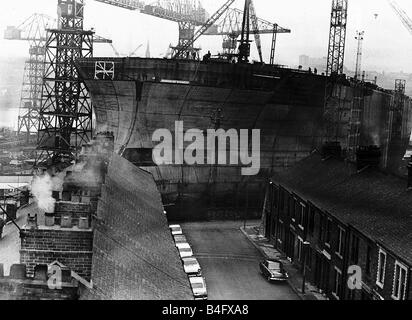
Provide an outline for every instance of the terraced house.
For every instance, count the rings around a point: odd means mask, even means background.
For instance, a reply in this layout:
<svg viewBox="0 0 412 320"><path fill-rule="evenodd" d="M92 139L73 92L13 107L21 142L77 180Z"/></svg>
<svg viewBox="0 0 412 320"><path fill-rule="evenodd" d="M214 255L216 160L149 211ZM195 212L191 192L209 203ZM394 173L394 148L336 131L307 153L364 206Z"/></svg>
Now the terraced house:
<svg viewBox="0 0 412 320"><path fill-rule="evenodd" d="M298 267L305 270L308 280L330 299L381 300L411 300L412 232L412 191L407 189L412 179L412 175L408 176L410 181L385 173L379 169L380 158L378 153L371 149L369 155L363 159L359 156L356 163L350 163L332 155L323 155L316 153L285 173L274 176L269 185L263 219L265 227L266 237ZM354 289L355 279L359 280L359 286Z"/></svg>

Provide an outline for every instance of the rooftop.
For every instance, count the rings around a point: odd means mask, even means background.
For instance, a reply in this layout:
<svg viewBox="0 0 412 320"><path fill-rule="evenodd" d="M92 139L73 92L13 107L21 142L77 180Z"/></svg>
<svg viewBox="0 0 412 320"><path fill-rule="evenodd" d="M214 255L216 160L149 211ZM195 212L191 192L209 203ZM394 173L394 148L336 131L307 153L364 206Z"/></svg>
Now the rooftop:
<svg viewBox="0 0 412 320"><path fill-rule="evenodd" d="M362 233L397 255L410 265L412 265L412 192L407 190L407 183L405 179L399 178L374 169L369 169L358 172L355 165L342 160L331 158L323 161L320 154L315 153L286 172L273 176L273 181L280 184L302 198L311 202L320 209L328 212L344 223L352 226Z"/></svg>

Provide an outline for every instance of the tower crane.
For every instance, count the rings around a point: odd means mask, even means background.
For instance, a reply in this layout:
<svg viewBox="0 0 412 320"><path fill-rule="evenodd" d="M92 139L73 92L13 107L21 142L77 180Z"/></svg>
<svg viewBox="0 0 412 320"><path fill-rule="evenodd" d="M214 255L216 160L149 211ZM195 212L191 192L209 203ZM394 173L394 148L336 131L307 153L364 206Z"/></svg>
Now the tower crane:
<svg viewBox="0 0 412 320"><path fill-rule="evenodd" d="M219 35L223 36L223 41L222 45L223 51L223 55L229 57L236 56L237 53L238 39L242 32L243 11L236 8L229 8L225 14L210 28L206 31L204 35ZM282 34L291 33L290 29L283 28L276 24L263 19L259 18L252 14L252 23L253 21L252 30L253 34L273 34L272 40L271 57L270 63L274 64L274 57L277 34ZM251 13L255 10L252 2ZM256 43L259 52L258 41Z"/></svg>
<svg viewBox="0 0 412 320"><path fill-rule="evenodd" d="M208 15L206 11L202 6L199 0L158 0L155 3L148 5L141 1L137 0L95 0L95 1L111 5L130 10L135 10L144 14L171 21L177 22L179 26L179 40L178 45L174 48L176 53L178 51L183 47L187 47L187 43L192 39L195 33L195 27L203 26L208 21L207 17ZM193 47L189 47L189 51L193 52L195 50Z"/></svg>
<svg viewBox="0 0 412 320"><path fill-rule="evenodd" d="M179 41L177 46L173 47L173 57L186 57L199 50L194 48L194 42L202 35L221 35L225 37L223 45L225 54L235 54L237 49L237 38L241 35L242 27L243 11L229 8L233 4L234 0L226 1L231 4L226 7L226 2L211 18L198 0L159 0L153 4L147 6L143 1L137 0L94 0L98 2L130 10L134 10L141 13L172 21L177 22L179 26ZM278 27L276 29L274 24L259 18L252 14L253 28L256 40L260 34L269 33L290 33L290 30L285 29ZM214 24L223 16L223 20L216 25ZM200 27L199 31L195 32L195 27ZM255 11L253 6L251 11ZM259 29L259 34L255 31ZM211 25L211 21L216 21L212 24ZM228 44L229 48L225 49ZM224 15L225 11L228 14Z"/></svg>
<svg viewBox="0 0 412 320"><path fill-rule="evenodd" d="M44 14L35 13L17 26L8 26L4 34L5 40L20 40L29 42L29 60L26 61L25 65L20 104L17 132L26 134L28 143L31 134L37 132L39 121L39 109L41 104L43 79L45 68L45 48L47 37L47 29L56 28L57 20ZM111 40L95 35L93 39L93 43L111 43Z"/></svg>
<svg viewBox="0 0 412 320"><path fill-rule="evenodd" d="M406 13L396 2L392 0L388 0L388 1L390 5L398 16L408 31L412 34L412 21Z"/></svg>
<svg viewBox="0 0 412 320"><path fill-rule="evenodd" d="M209 19L205 24L201 26L201 27L186 44L177 50L173 57L176 58L181 58L185 56L181 56L190 50L189 49L193 47L195 41L199 39L208 29L214 25L214 24L234 2L236 0L227 0Z"/></svg>
<svg viewBox="0 0 412 320"><path fill-rule="evenodd" d="M4 38L8 40L23 40L29 42L29 58L25 63L19 111L17 132L26 134L27 143L30 139L30 134L37 131L39 120L39 110L41 102L42 85L44 70L45 47L46 35L46 29L53 26L56 22L53 18L42 14L33 14L17 27L8 26L4 34Z"/></svg>

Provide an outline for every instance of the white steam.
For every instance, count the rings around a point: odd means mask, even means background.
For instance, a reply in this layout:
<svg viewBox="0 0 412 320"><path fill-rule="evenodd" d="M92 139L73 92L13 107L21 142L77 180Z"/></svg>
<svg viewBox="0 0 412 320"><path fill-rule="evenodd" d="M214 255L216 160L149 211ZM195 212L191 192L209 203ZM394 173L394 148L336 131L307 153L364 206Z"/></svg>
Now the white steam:
<svg viewBox="0 0 412 320"><path fill-rule="evenodd" d="M49 213L53 213L56 200L52 196L54 191L60 191L63 189L64 175L63 173L57 176L51 177L48 173L44 173L46 174L40 176L36 176L33 180L31 187L31 192L36 202L39 209Z"/></svg>

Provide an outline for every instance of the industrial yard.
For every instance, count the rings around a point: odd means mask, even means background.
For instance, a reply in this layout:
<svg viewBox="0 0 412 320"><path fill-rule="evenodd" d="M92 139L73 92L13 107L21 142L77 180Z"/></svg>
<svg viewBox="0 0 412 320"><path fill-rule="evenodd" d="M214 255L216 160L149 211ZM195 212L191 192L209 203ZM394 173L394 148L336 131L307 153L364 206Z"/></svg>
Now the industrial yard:
<svg viewBox="0 0 412 320"><path fill-rule="evenodd" d="M132 0L44 0L40 8L57 8L57 13L36 11L4 27L4 42L11 52L29 48L24 61L8 53L6 63L0 63L0 118L3 113L0 132L0 300L146 300L167 301L400 300L412 300L412 226L410 193L412 189L412 105L407 73L392 70L397 59L406 63L400 51L398 57L383 56L384 44L377 45L373 26L387 21L406 38L412 33L412 21L400 1L381 1L378 7L351 6L353 0L330 0L316 6L313 17L323 17L324 25L311 21L323 34L304 44L309 50L303 55L288 39L302 39L305 32L283 14L267 19L274 7L257 0L162 0L151 2ZM147 24L146 30L123 29L115 24L123 18ZM178 40L165 37L177 29ZM290 63L290 49L300 62ZM314 51L326 58L310 58ZM169 24L161 38L162 24ZM4 9L15 12L17 4ZM170 43L166 50L160 40ZM15 84L21 75L22 86ZM237 311L247 312L245 305Z"/></svg>

